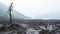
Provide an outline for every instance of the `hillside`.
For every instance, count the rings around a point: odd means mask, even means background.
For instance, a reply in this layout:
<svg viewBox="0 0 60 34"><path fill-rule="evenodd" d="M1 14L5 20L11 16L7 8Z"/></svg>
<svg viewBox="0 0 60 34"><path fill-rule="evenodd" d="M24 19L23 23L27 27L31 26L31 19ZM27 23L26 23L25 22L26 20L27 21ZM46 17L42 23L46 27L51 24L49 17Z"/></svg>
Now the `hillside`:
<svg viewBox="0 0 60 34"><path fill-rule="evenodd" d="M5 5L1 3L0 4L0 17L10 18L9 17L8 7ZM12 11L12 18L15 19L25 19L30 18L22 14L17 12L18 11L13 10L15 11Z"/></svg>

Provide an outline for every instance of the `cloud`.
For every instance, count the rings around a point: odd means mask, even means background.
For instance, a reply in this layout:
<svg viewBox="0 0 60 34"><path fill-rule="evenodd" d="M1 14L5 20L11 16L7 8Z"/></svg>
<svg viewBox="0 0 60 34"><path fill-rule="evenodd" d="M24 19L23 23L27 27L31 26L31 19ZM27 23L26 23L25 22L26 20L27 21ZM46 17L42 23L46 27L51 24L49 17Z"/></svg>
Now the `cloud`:
<svg viewBox="0 0 60 34"><path fill-rule="evenodd" d="M13 1L7 0L9 1L6 0L6 2L4 1L5 2L1 1L4 3L6 3L7 6L7 3L14 2L14 8L15 6L14 10L15 9L19 12L25 15L33 18L37 18L37 17L46 15L50 13L60 11L59 8L60 10L60 1L59 3L60 0L11 0ZM8 3L8 5L9 5L9 4ZM20 12L20 10L21 10L21 11Z"/></svg>

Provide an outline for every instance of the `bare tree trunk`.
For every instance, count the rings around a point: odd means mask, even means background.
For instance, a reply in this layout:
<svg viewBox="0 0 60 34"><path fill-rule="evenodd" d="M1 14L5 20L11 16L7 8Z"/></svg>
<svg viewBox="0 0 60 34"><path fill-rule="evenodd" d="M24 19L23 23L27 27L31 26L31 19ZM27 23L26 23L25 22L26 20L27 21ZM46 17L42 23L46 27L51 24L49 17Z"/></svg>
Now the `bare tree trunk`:
<svg viewBox="0 0 60 34"><path fill-rule="evenodd" d="M9 8L9 12L10 18L10 23L12 23L12 17L11 12L13 8L13 4L12 2Z"/></svg>

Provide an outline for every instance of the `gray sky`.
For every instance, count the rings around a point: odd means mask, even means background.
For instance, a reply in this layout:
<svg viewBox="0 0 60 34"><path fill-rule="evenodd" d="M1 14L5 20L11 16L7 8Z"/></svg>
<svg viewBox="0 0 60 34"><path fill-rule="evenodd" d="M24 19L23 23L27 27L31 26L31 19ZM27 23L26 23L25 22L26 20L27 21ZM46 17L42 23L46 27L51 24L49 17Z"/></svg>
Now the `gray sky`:
<svg viewBox="0 0 60 34"><path fill-rule="evenodd" d="M10 6L8 5L12 2L14 2L14 9L18 11L18 12L23 14L34 19L40 17L40 16L44 16L48 14L55 13L58 11L60 11L60 0L0 0L0 2L6 4L4 5Z"/></svg>

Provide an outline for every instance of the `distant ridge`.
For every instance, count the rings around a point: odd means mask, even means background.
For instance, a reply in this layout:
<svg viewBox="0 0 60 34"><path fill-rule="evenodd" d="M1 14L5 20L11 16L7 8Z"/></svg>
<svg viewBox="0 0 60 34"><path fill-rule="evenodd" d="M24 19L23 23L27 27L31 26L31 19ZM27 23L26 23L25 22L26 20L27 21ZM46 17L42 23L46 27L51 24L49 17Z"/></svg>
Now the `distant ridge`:
<svg viewBox="0 0 60 34"><path fill-rule="evenodd" d="M37 17L37 18L44 19L60 19L60 11L56 11L58 12L53 12L46 15Z"/></svg>

